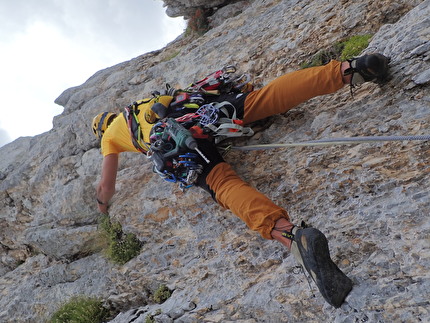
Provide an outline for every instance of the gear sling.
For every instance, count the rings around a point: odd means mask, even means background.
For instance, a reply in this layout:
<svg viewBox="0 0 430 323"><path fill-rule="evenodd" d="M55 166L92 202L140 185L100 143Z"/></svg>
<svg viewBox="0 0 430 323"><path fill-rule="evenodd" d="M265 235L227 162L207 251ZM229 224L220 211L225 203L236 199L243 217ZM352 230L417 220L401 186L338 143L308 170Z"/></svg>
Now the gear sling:
<svg viewBox="0 0 430 323"><path fill-rule="evenodd" d="M150 133L154 123L160 118L152 109L154 104L159 103L163 105L167 110L167 108L174 97L168 96L155 96L157 97L137 101L132 104L125 107L123 113L129 129L131 139L134 146L139 152L146 154L150 149ZM139 122L138 116L142 112L144 115L145 123Z"/></svg>

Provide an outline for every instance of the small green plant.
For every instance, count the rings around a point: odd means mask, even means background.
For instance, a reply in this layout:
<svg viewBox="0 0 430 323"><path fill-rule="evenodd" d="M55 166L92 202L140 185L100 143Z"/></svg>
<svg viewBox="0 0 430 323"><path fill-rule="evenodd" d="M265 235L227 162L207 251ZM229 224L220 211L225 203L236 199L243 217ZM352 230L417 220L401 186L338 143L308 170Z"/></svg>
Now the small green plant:
<svg viewBox="0 0 430 323"><path fill-rule="evenodd" d="M345 41L337 42L334 45L327 49L321 50L312 57L310 61L302 63L300 66L302 69L310 67L319 66L326 64L333 59L344 61L358 55L368 46L370 39L373 36L368 34L366 35L359 35L353 36L346 40Z"/></svg>
<svg viewBox="0 0 430 323"><path fill-rule="evenodd" d="M349 39L343 42L342 41L342 45L343 49L341 53L340 58L342 61L353 58L354 56L358 56L368 45L372 35L368 34L364 35L358 35L350 37Z"/></svg>
<svg viewBox="0 0 430 323"><path fill-rule="evenodd" d="M147 315L145 319L145 323L155 323L155 320L153 315Z"/></svg>
<svg viewBox="0 0 430 323"><path fill-rule="evenodd" d="M162 313L161 309L159 309L153 314L148 314L145 319L145 323L155 323L155 316L157 316L161 314Z"/></svg>
<svg viewBox="0 0 430 323"><path fill-rule="evenodd" d="M100 221L101 234L104 236L107 241L107 245L106 254L109 259L116 263L120 264L124 264L139 254L141 249L142 244L141 243L134 234L128 233L124 233L121 226L120 222L112 222L108 215L102 215Z"/></svg>
<svg viewBox="0 0 430 323"><path fill-rule="evenodd" d="M172 292L172 291L168 289L166 285L162 285L154 292L153 299L156 303L160 304L164 302L171 296Z"/></svg>
<svg viewBox="0 0 430 323"><path fill-rule="evenodd" d="M180 54L180 51L167 51L167 52L163 54L163 57L161 61L163 62L167 62L173 59Z"/></svg>
<svg viewBox="0 0 430 323"><path fill-rule="evenodd" d="M102 301L94 298L79 296L81 297L73 297L70 301L66 303L56 312L54 314L48 323L100 323L106 320L109 316L109 310L103 307Z"/></svg>
<svg viewBox="0 0 430 323"><path fill-rule="evenodd" d="M312 57L311 61L303 63L300 65L301 69L310 67L319 66L326 64L332 60L332 59L336 59L339 57L341 50L339 43L336 43L333 47L327 50L322 50L318 52Z"/></svg>

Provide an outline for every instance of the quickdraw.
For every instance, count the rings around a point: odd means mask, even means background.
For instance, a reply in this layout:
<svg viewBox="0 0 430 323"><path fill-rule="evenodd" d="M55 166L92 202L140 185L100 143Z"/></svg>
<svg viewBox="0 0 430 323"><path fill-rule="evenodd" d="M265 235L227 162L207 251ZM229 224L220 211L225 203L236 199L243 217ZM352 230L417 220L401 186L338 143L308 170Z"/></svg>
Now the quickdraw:
<svg viewBox="0 0 430 323"><path fill-rule="evenodd" d="M222 90L223 87L227 87L232 81L229 77L237 71L236 67L232 65L227 65L221 69L209 75L203 79L199 81L188 86L185 90L187 92L202 92L207 93L211 91L217 91Z"/></svg>

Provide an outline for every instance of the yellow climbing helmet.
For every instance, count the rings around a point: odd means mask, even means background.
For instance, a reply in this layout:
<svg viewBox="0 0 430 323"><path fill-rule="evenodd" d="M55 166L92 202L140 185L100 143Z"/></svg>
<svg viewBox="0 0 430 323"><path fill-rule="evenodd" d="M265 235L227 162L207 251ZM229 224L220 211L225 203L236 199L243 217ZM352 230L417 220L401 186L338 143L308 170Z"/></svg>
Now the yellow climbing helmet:
<svg viewBox="0 0 430 323"><path fill-rule="evenodd" d="M97 115L93 118L92 127L93 132L95 136L99 139L101 139L101 138L108 127L117 115L115 113L109 112L104 112Z"/></svg>

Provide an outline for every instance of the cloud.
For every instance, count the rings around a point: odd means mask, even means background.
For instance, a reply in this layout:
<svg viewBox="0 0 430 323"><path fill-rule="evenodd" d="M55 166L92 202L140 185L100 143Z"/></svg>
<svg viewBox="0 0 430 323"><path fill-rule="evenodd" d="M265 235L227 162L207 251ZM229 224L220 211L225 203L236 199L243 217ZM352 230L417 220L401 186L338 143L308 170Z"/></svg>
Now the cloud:
<svg viewBox="0 0 430 323"><path fill-rule="evenodd" d="M2 127L7 131L12 139L22 136L31 136L51 129L53 116L62 112L62 108L54 104L54 100L67 88L81 84L97 71L153 50L161 48L183 31L185 24L182 18L173 19L166 17L162 0L32 0L16 0L12 1L0 1L0 69L3 75L0 79Z"/></svg>
<svg viewBox="0 0 430 323"><path fill-rule="evenodd" d="M139 48L139 54L146 48L153 48L162 45L166 40L166 27L164 23L165 11L162 7L163 2L159 0L78 0L42 0L36 1L17 0L13 1L1 1L0 10L3 14L0 21L1 36L9 40L19 33L25 32L27 28L36 22L42 21L47 25L56 26L66 38L85 43L89 45L102 47L111 43L125 51L135 51Z"/></svg>

